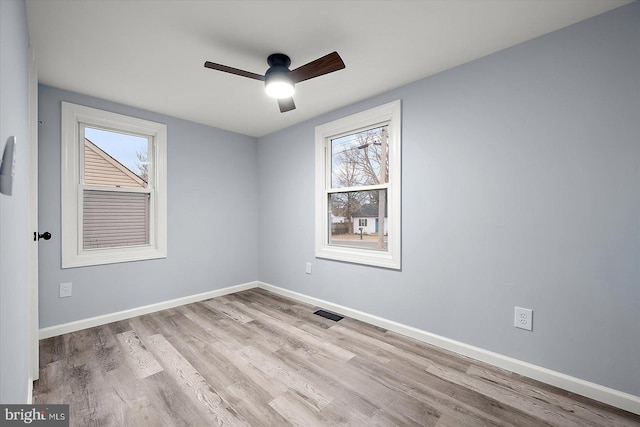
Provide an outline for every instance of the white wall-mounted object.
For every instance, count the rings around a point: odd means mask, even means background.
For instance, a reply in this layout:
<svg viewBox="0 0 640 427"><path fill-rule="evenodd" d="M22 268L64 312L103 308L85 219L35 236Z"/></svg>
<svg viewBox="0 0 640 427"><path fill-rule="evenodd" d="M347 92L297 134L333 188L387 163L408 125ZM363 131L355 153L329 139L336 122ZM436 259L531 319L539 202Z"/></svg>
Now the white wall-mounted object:
<svg viewBox="0 0 640 427"><path fill-rule="evenodd" d="M72 295L72 283L70 282L68 283L60 283L59 288L59 298L64 298L73 296Z"/></svg>
<svg viewBox="0 0 640 427"><path fill-rule="evenodd" d="M0 165L0 193L11 196L12 192L12 188L13 178L15 174L15 164L16 158L15 154L16 146L16 140L15 136L9 137L5 146L1 164Z"/></svg>
<svg viewBox="0 0 640 427"><path fill-rule="evenodd" d="M517 306L515 307L514 326L517 328L523 329L525 330L532 331L533 312L531 309L523 308Z"/></svg>

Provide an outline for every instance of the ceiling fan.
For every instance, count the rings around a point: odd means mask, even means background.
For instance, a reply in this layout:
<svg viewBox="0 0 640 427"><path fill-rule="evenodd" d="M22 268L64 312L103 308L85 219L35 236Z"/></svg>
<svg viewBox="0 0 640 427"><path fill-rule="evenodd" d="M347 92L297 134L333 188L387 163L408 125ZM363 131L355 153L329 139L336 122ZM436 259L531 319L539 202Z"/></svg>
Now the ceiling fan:
<svg viewBox="0 0 640 427"><path fill-rule="evenodd" d="M296 108L292 96L294 92L294 84L337 71L345 68L345 64L337 52L333 52L290 71L289 69L291 62L290 58L286 55L281 53L275 53L268 56L267 61L269 67L264 76L262 75L215 63L208 61L204 62L204 67L258 80L264 81L266 93L273 97L277 98L281 113L290 111Z"/></svg>

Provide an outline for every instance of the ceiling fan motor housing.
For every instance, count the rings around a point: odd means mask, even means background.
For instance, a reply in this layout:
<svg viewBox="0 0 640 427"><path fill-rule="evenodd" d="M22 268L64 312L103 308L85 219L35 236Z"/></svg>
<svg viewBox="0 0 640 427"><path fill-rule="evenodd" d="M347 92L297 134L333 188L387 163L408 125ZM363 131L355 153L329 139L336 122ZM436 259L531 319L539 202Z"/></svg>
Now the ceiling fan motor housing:
<svg viewBox="0 0 640 427"><path fill-rule="evenodd" d="M289 68L291 61L287 55L279 53L269 55L267 61L270 67L265 74L265 86L267 89L267 93L277 98L289 98L293 93L294 84L292 79L289 75L290 71Z"/></svg>
<svg viewBox="0 0 640 427"><path fill-rule="evenodd" d="M268 56L267 61L270 68L266 73L267 75L274 67L279 69L283 68L289 71L288 67L290 66L291 62L290 58L285 54L279 53L275 53Z"/></svg>

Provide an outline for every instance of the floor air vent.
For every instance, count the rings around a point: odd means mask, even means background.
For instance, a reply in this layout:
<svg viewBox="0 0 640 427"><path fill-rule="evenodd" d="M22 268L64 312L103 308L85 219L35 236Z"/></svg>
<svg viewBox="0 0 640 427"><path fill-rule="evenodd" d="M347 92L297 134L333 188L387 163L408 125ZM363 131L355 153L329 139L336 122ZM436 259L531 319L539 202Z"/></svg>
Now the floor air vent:
<svg viewBox="0 0 640 427"><path fill-rule="evenodd" d="M336 322L344 318L343 316L323 310L319 310L313 313L317 315L318 315Z"/></svg>

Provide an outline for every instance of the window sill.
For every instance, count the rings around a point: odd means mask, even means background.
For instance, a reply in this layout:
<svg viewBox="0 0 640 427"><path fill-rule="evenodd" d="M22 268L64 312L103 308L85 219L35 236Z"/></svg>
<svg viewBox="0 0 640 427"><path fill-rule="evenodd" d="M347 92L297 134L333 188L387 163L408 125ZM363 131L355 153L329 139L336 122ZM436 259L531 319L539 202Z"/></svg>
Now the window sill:
<svg viewBox="0 0 640 427"><path fill-rule="evenodd" d="M141 261L148 260L166 258L167 256L166 250L148 247L133 247L131 248L105 249L98 249L86 251L76 255L66 257L62 264L62 268L69 268L91 266L117 263Z"/></svg>
<svg viewBox="0 0 640 427"><path fill-rule="evenodd" d="M332 246L324 246L316 250L316 258L328 259L377 267L400 270L401 268L400 260L393 257L388 251L379 251L381 252L346 247Z"/></svg>

